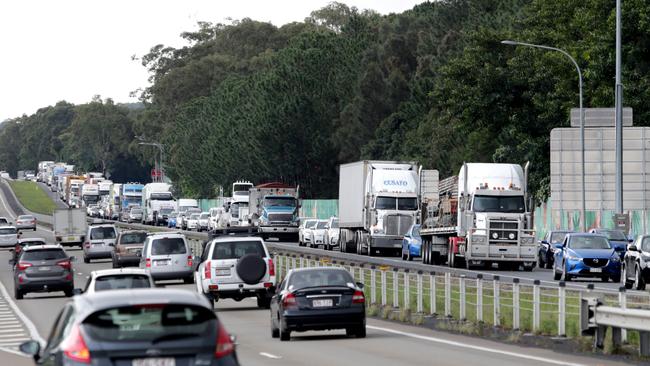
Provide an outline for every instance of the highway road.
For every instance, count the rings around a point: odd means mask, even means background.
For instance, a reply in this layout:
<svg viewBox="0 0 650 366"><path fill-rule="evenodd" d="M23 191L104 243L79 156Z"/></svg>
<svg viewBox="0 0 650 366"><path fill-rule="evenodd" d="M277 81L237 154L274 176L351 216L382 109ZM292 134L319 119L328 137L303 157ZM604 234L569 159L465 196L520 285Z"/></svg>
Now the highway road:
<svg viewBox="0 0 650 366"><path fill-rule="evenodd" d="M223 300L216 305L217 314L230 332L237 336L240 361L244 365L344 365L370 364L375 365L455 365L556 365L624 365L607 359L586 357L549 350L510 345L479 338L452 334L375 319L368 319L368 336L364 339L346 338L343 331L295 333L290 342L281 342L270 337L268 310L258 310L253 299L239 302ZM13 301L13 283L8 251L2 250L0 257L0 365L30 365L32 360L16 354L17 344L37 333L42 337L46 337L57 314L67 300L62 293L40 294L30 294L20 301ZM91 271L110 267L108 260L85 264L80 260L74 263L76 287L82 287ZM41 237L53 241L52 233L42 228L34 232L25 232L26 237ZM7 211L4 197L0 196L0 216L12 216ZM168 282L164 286L194 290L194 286ZM73 249L68 252L81 260L81 250ZM12 310L12 304L16 304L20 312ZM35 327L30 332L30 322Z"/></svg>

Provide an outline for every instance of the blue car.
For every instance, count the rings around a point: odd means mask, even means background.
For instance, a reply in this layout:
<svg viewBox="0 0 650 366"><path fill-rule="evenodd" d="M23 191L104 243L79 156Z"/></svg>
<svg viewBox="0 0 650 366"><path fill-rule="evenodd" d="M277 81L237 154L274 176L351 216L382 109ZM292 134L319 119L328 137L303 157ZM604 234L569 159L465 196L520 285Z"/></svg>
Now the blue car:
<svg viewBox="0 0 650 366"><path fill-rule="evenodd" d="M172 213L168 218L167 223L167 227L170 228L175 228L176 226L177 219L177 215L176 213Z"/></svg>
<svg viewBox="0 0 650 366"><path fill-rule="evenodd" d="M408 231L404 236L402 243L402 259L410 261L415 257L421 256L421 249L422 241L420 235L420 224L413 224Z"/></svg>
<svg viewBox="0 0 650 366"><path fill-rule="evenodd" d="M601 229L599 228L590 230L590 233L597 234L607 237L612 247L623 257L627 249L628 244L632 242L624 233L624 232L620 230L610 229Z"/></svg>
<svg viewBox="0 0 650 366"><path fill-rule="evenodd" d="M600 278L603 282L607 282L610 278L613 282L620 283L621 275L621 258L618 253L612 246L607 238L601 235L588 233L573 233L567 235L561 244L555 244L556 249L554 257L554 264L553 268L555 280L571 281L572 278L582 277L595 278Z"/></svg>

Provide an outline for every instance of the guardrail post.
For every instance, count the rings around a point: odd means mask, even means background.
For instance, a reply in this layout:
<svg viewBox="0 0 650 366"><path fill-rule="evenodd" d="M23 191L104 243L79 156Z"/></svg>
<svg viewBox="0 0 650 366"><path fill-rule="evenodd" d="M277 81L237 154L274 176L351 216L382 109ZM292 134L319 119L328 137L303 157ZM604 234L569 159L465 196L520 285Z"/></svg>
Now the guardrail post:
<svg viewBox="0 0 650 366"><path fill-rule="evenodd" d="M532 328L533 332L537 332L540 327L540 317L541 313L540 304L540 280L534 280L533 289L533 321Z"/></svg>
<svg viewBox="0 0 650 366"><path fill-rule="evenodd" d="M358 269L359 275L359 282L363 284L365 287L366 283L365 276L364 264L362 263L363 264L359 264L359 271Z"/></svg>
<svg viewBox="0 0 650 366"><path fill-rule="evenodd" d="M479 322L483 322L483 275L481 274L477 274L476 285L477 292L476 296L476 320Z"/></svg>
<svg viewBox="0 0 650 366"><path fill-rule="evenodd" d="M376 304L376 269L374 265L373 264L370 268L370 277L371 287L370 291L371 297L371 304Z"/></svg>
<svg viewBox="0 0 650 366"><path fill-rule="evenodd" d="M290 259L287 255L285 258L285 271L284 275L286 276L290 269Z"/></svg>
<svg viewBox="0 0 650 366"><path fill-rule="evenodd" d="M350 263L350 272L352 276L352 278L356 280L355 274L355 270L354 263Z"/></svg>
<svg viewBox="0 0 650 366"><path fill-rule="evenodd" d="M281 279L283 278L282 273L283 272L282 261L283 256L281 255L276 255L277 261L276 263L278 271L278 278ZM278 282L280 282L279 280Z"/></svg>
<svg viewBox="0 0 650 366"><path fill-rule="evenodd" d="M301 253L299 262L300 268L306 267L304 265L304 258L302 254Z"/></svg>
<svg viewBox="0 0 650 366"><path fill-rule="evenodd" d="M513 330L519 330L520 328L520 287L518 278L513 278L512 296L513 316Z"/></svg>
<svg viewBox="0 0 650 366"><path fill-rule="evenodd" d="M382 306L386 306L387 304L387 277L386 272L385 270L381 270L381 283L382 281L381 288L381 298L382 296L381 302Z"/></svg>
<svg viewBox="0 0 650 366"><path fill-rule="evenodd" d="M405 269L404 272L403 276L404 282L404 296L403 294L404 300L404 309L410 309L410 274L409 269Z"/></svg>
<svg viewBox="0 0 650 366"><path fill-rule="evenodd" d="M436 314L437 310L437 306L436 301L437 301L436 284L436 276L435 272L431 271L429 275L430 283L430 313L431 315Z"/></svg>
<svg viewBox="0 0 650 366"><path fill-rule="evenodd" d="M422 276L423 272L418 270L417 275L417 312L419 313L423 313L423 278Z"/></svg>
<svg viewBox="0 0 650 366"><path fill-rule="evenodd" d="M619 305L622 309L626 309L627 307L627 303L626 288L622 285L619 289ZM622 343L627 343L627 330L625 329L621 329L621 339L620 339Z"/></svg>
<svg viewBox="0 0 650 366"><path fill-rule="evenodd" d="M450 317L452 316L451 309L451 274L447 272L445 275L445 316Z"/></svg>
<svg viewBox="0 0 650 366"><path fill-rule="evenodd" d="M558 285L559 285L558 290L558 336L563 337L566 335L566 289L565 287L566 285L564 281L560 281Z"/></svg>
<svg viewBox="0 0 650 366"><path fill-rule="evenodd" d="M397 268L393 268L393 307L398 309L399 305L398 286L399 286L398 277L398 270Z"/></svg>
<svg viewBox="0 0 650 366"><path fill-rule="evenodd" d="M650 332L641 331L640 333L639 331L640 341L640 356L644 356L645 357L650 356Z"/></svg>
<svg viewBox="0 0 650 366"><path fill-rule="evenodd" d="M500 286L499 282L500 278L497 274L493 278L493 318L494 326L500 326Z"/></svg>
<svg viewBox="0 0 650 366"><path fill-rule="evenodd" d="M307 267L312 267L311 264L311 256L307 255L309 256L306 256Z"/></svg>
<svg viewBox="0 0 650 366"><path fill-rule="evenodd" d="M465 280L466 282L466 277L465 275L461 275L459 281L459 289L460 287L459 294L460 292L459 299L459 314L460 312L459 319L461 320L465 320L466 318L466 285Z"/></svg>

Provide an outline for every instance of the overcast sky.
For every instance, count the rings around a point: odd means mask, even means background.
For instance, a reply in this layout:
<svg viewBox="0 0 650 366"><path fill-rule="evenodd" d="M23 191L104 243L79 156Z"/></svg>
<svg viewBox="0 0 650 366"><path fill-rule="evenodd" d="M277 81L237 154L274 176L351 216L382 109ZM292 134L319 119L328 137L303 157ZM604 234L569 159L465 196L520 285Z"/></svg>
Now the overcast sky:
<svg viewBox="0 0 650 366"><path fill-rule="evenodd" d="M241 19L246 17L279 25L304 20L310 12L329 4L329 0L134 0L1 0L0 5L0 35L2 51L0 58L0 120L33 113L39 108L64 100L77 104L88 102L95 95L112 98L117 102L137 101L129 97L129 92L147 86L147 72L138 61L131 61L131 55L143 56L153 46L160 43L177 47L184 44L179 35L182 31L195 30L197 21L225 22L227 18ZM362 9L373 9L382 14L402 12L425 0L341 0L345 4Z"/></svg>

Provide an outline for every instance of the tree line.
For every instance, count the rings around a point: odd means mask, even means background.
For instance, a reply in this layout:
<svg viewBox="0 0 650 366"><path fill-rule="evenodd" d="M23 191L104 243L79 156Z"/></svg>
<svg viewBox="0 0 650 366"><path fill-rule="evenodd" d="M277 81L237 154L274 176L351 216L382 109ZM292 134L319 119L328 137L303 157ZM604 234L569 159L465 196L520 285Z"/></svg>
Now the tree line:
<svg viewBox="0 0 650 366"><path fill-rule="evenodd" d="M445 176L457 173L463 162L532 162L531 187L539 203L549 195L549 138L551 129L569 125L569 110L577 105L577 78L573 65L561 54L500 44L500 40L511 39L563 48L576 58L584 74L586 107L611 107L614 102L615 2L604 0L447 0L423 3L407 11L384 16L335 2L314 12L304 21L278 26L246 18L226 24L201 22L196 30L181 34L188 44L179 48L157 45L138 59L150 74L150 85L139 92L143 108L132 109L99 99L78 107L63 102L2 124L0 135L0 162L7 171L34 167L37 160L60 158L90 169L103 169L115 174L146 174L155 153L138 147L136 136L165 144L167 174L185 195L207 197L239 178L255 181L280 180L299 185L305 198L336 198L338 189L338 164L364 159L415 160ZM635 125L647 125L650 76L650 3L643 0L623 1L623 79L625 87L625 105L634 108Z"/></svg>

